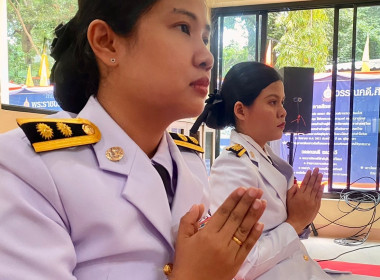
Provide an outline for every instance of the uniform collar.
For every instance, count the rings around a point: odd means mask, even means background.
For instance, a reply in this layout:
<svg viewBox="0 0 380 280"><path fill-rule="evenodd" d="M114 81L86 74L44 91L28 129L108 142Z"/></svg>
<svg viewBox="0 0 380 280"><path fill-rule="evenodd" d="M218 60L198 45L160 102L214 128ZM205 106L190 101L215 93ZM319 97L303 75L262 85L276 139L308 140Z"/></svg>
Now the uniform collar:
<svg viewBox="0 0 380 280"><path fill-rule="evenodd" d="M94 151L101 169L126 175L130 173L137 151L141 149L138 146L110 116L101 105L95 97L91 96L83 109L78 115L79 118L88 119L98 127L102 135L101 140L93 146ZM106 155L107 150L113 147L119 147L124 151L124 156L118 161L112 161L107 158ZM147 155L145 160L150 161Z"/></svg>
<svg viewBox="0 0 380 280"><path fill-rule="evenodd" d="M151 160L164 166L169 173L171 179L172 177L173 179L173 162L169 147L166 133L165 133L162 138L160 142L157 150L155 154Z"/></svg>
<svg viewBox="0 0 380 280"><path fill-rule="evenodd" d="M240 136L261 154L269 163L273 164L273 161L269 155L268 151L269 149L269 145L266 144L264 148L266 149L264 149L256 142L249 136L238 132L234 130L231 132L233 133Z"/></svg>

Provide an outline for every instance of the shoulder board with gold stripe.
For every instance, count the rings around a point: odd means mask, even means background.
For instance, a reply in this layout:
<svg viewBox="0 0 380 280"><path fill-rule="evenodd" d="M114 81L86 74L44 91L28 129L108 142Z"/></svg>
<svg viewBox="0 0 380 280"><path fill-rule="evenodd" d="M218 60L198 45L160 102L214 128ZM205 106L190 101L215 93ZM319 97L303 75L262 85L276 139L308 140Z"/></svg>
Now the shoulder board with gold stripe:
<svg viewBox="0 0 380 280"><path fill-rule="evenodd" d="M72 119L52 119L46 118L36 119L32 118L30 119L17 119L17 123L24 132L34 148L35 152L41 152L65 148L96 143L101 139L101 134L98 128L94 124L87 120L78 118Z"/></svg>
<svg viewBox="0 0 380 280"><path fill-rule="evenodd" d="M184 147L201 153L204 153L204 151L202 147L199 144L198 140L194 137L188 136L178 133L169 132L175 143L178 146Z"/></svg>
<svg viewBox="0 0 380 280"><path fill-rule="evenodd" d="M227 151L230 151L236 154L237 157L241 157L245 152L246 154L246 149L240 144L236 144L232 145L226 148Z"/></svg>

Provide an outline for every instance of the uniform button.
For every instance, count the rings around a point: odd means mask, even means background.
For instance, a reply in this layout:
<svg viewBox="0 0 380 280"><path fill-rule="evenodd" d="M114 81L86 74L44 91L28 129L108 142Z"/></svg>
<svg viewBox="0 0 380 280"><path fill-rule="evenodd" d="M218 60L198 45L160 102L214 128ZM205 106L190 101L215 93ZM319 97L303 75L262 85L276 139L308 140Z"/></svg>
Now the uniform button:
<svg viewBox="0 0 380 280"><path fill-rule="evenodd" d="M305 261L309 261L309 257L306 255L303 256L303 257Z"/></svg>
<svg viewBox="0 0 380 280"><path fill-rule="evenodd" d="M94 128L91 126L87 124L83 124L82 126L82 130L88 135L93 135L95 132Z"/></svg>
<svg viewBox="0 0 380 280"><path fill-rule="evenodd" d="M123 158L124 154L124 152L122 148L120 147L110 147L106 152L106 157L111 161L115 162L119 161Z"/></svg>
<svg viewBox="0 0 380 280"><path fill-rule="evenodd" d="M173 267L173 264L171 263L169 263L163 266L163 271L166 276L170 275L172 271Z"/></svg>

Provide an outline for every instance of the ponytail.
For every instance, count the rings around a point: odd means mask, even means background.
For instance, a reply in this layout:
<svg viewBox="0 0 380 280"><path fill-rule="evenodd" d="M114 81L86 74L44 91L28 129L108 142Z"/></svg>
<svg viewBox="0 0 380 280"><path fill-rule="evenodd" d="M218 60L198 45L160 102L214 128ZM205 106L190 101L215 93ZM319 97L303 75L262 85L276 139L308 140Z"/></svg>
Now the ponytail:
<svg viewBox="0 0 380 280"><path fill-rule="evenodd" d="M224 79L220 92L214 91L206 101L206 105L203 112L201 114L197 119L191 130L191 133L195 133L204 121L208 127L215 129L222 129L229 126L235 127L236 123L235 120L234 107L236 102L240 101L246 106L250 106L261 92L261 91L272 83L282 79L278 72L273 68L262 63L250 61L252 62L242 62L235 65L229 70Z"/></svg>
<svg viewBox="0 0 380 280"><path fill-rule="evenodd" d="M209 128L219 129L224 127L223 121L224 103L219 91L216 88L213 93L209 94L209 98L205 102L206 104L204 110L196 120L194 124L190 130L190 135L195 135L199 128L204 121Z"/></svg>
<svg viewBox="0 0 380 280"><path fill-rule="evenodd" d="M95 57L93 52L89 45L86 32L78 33L77 30L76 18L74 18L64 25L60 24L55 30L56 37L53 41L51 55L56 61L52 69L52 74L51 78L54 85L54 97L63 110L78 113L85 105L91 95L95 95L98 89L99 79L99 72Z"/></svg>

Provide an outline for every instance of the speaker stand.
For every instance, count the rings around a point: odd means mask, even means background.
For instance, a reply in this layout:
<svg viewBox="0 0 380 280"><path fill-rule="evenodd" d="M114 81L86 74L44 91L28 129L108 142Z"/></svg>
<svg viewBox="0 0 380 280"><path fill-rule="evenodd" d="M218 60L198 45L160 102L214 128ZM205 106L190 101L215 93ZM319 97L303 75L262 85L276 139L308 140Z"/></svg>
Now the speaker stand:
<svg viewBox="0 0 380 280"><path fill-rule="evenodd" d="M291 166L293 166L294 158L293 159L294 142L294 133L290 133L290 140L291 141L287 142L287 146L289 150L289 152L288 161ZM318 233L313 222L310 225L312 229L314 236L318 236ZM296 182L296 177L295 180Z"/></svg>

